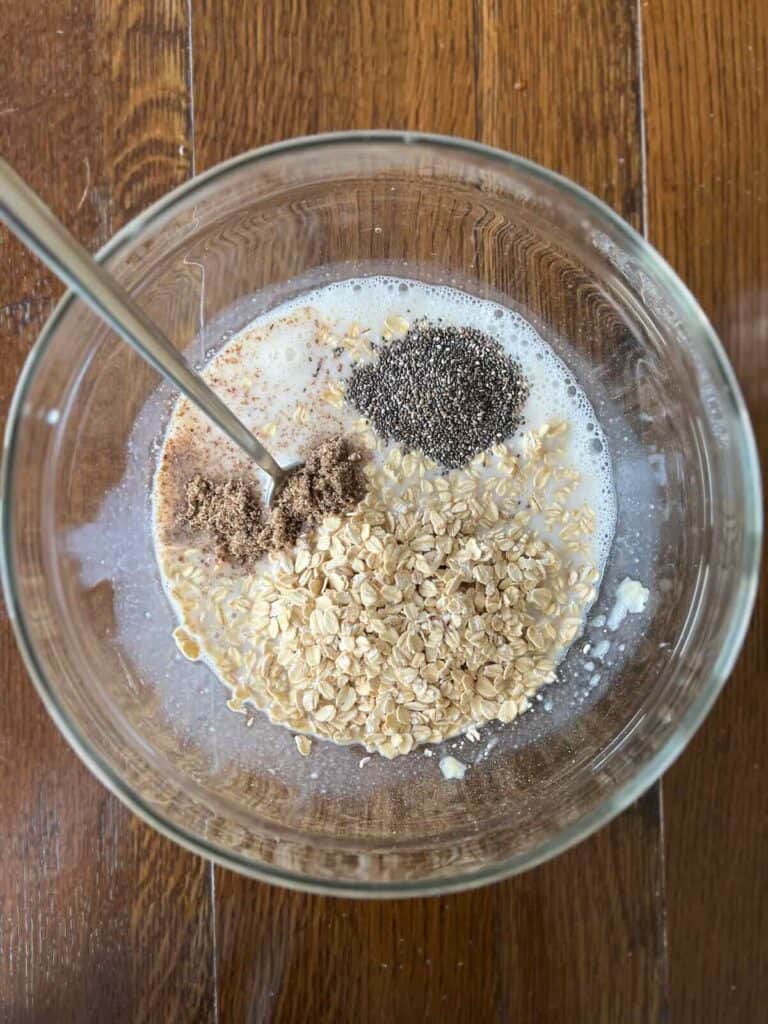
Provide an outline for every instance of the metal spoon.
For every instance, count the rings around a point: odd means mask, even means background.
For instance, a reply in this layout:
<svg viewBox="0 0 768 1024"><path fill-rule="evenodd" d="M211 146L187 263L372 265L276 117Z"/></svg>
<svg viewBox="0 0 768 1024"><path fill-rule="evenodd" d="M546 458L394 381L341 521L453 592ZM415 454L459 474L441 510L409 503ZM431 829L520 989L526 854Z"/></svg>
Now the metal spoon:
<svg viewBox="0 0 768 1024"><path fill-rule="evenodd" d="M270 454L227 406L189 366L174 346L110 273L91 256L34 192L4 160L0 157L0 219L66 284L75 292L155 369L178 388L195 406L269 475L271 483L265 496L267 504L271 503L297 466L281 467Z"/></svg>

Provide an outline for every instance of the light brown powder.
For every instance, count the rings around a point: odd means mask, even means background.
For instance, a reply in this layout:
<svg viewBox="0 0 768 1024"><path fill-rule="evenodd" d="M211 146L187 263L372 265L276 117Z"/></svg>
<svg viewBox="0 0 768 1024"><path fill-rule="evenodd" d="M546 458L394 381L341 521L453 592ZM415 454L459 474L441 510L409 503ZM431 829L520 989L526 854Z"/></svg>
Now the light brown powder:
<svg viewBox="0 0 768 1024"><path fill-rule="evenodd" d="M263 531L262 510L259 497L254 487L241 478L218 483L197 474L187 483L185 491L186 501L183 518L192 530L208 534L215 542L217 553L223 560L239 565L250 565L261 556L265 549L260 539Z"/></svg>
<svg viewBox="0 0 768 1024"><path fill-rule="evenodd" d="M354 507L366 494L366 484L361 453L341 434L324 441L311 450L304 465L290 479L280 493L264 532L265 547L277 550L293 545L303 529L316 524L328 515L337 515Z"/></svg>
<svg viewBox="0 0 768 1024"><path fill-rule="evenodd" d="M361 452L341 434L324 440L310 451L305 462L286 483L266 521L259 495L253 483L243 477L217 482L197 474L187 482L182 517L188 528L211 536L222 559L236 565L250 567L268 550L280 550L293 545L303 530L316 525L329 515L337 515L354 507L366 494L366 483Z"/></svg>

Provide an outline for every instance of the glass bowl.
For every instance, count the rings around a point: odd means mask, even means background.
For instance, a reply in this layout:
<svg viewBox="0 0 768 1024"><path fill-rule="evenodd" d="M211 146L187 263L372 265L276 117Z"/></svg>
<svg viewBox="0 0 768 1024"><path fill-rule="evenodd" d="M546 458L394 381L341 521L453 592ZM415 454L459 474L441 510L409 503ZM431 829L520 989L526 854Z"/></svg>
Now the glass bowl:
<svg viewBox="0 0 768 1024"><path fill-rule="evenodd" d="M26 363L10 413L3 470L3 576L8 604L31 676L60 730L95 774L140 816L174 840L232 869L294 887L358 896L423 894L471 887L529 868L587 836L638 797L682 750L723 686L742 642L755 594L761 529L760 482L753 436L738 386L719 342L693 298L656 252L615 214L579 187L529 162L470 142L434 136L378 132L319 136L271 146L229 161L179 188L124 228L99 256L190 359L198 365L258 313L324 282L379 272L449 284L520 310L570 367L591 400L609 441L618 498L618 528L592 623L611 610L618 582L630 575L651 590L646 612L627 617L598 666L583 649L603 635L590 626L532 710L510 726L488 725L474 744L464 738L444 745L471 766L463 781L444 781L437 766L443 750L360 764L364 750L318 743L307 760L298 756L291 735L257 713L251 727L225 707L227 692L204 666L181 660L170 634L175 624L154 560L148 501L155 459L174 396L136 356L69 293L62 299Z"/></svg>

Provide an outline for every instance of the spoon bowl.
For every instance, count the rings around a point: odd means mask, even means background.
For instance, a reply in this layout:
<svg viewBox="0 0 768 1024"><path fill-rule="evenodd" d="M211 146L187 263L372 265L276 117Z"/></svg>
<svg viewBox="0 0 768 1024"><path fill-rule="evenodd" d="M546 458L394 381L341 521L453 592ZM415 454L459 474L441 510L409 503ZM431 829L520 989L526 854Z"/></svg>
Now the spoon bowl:
<svg viewBox="0 0 768 1024"><path fill-rule="evenodd" d="M303 464L301 461L296 461L280 468L280 475L269 474L263 493L263 501L264 505L270 508L274 506L289 480L294 474L302 468Z"/></svg>

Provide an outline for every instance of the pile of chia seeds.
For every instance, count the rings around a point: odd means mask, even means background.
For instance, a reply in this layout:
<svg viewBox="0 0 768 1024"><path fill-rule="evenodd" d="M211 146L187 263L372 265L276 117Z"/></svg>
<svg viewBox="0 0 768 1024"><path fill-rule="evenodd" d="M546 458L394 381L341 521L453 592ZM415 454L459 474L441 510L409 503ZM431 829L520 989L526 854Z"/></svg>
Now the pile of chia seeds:
<svg viewBox="0 0 768 1024"><path fill-rule="evenodd" d="M529 385L519 364L507 354L498 342L474 328L453 326L421 320L416 322L404 336L381 348L376 362L356 367L348 380L346 396L385 440L393 440L407 450L419 450L443 466L453 468L464 466L479 452L510 437L520 426L522 409L529 393Z"/></svg>

